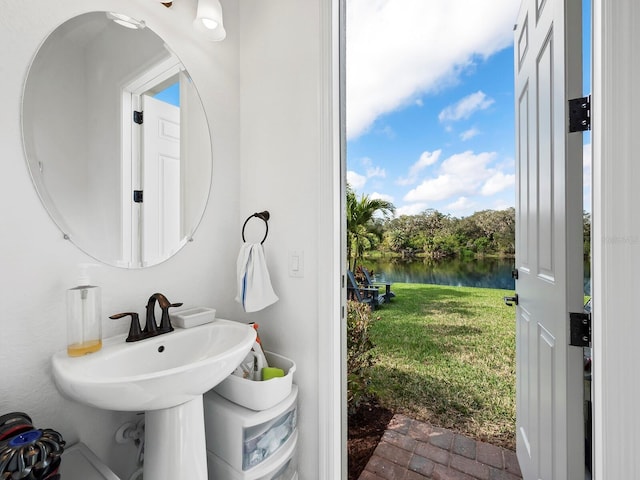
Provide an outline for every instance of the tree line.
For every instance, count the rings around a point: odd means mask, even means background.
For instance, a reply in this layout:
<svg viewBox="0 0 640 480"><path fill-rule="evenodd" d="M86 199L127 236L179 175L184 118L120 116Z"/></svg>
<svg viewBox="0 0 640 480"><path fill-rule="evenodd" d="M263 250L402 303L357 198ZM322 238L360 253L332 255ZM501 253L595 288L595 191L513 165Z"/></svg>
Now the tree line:
<svg viewBox="0 0 640 480"><path fill-rule="evenodd" d="M479 255L490 255L509 256L515 254L515 208L510 208L503 210L483 210L467 217L459 218L444 214L434 209L428 209L416 215L406 215L389 219L376 219L382 232L381 241L378 246L379 250L394 252L408 257L420 254L429 258L440 259L458 256Z"/></svg>
<svg viewBox="0 0 640 480"><path fill-rule="evenodd" d="M507 257L515 255L515 211L513 207L502 210L483 210L466 217L460 218L445 214L433 209L428 209L416 215L393 216L395 209L393 203L363 195L359 197L349 187L347 193L347 252L350 268L354 270L360 260L367 252L376 251L386 254L392 254L408 258L419 256L437 259L471 256L500 256ZM585 212L583 216L583 227L585 256L590 255L590 239L591 223L590 214Z"/></svg>

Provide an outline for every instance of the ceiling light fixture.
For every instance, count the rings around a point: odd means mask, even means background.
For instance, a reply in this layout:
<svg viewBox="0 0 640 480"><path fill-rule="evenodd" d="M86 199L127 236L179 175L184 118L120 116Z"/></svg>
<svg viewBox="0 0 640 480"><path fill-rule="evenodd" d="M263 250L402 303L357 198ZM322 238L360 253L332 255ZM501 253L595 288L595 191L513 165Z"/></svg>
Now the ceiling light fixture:
<svg viewBox="0 0 640 480"><path fill-rule="evenodd" d="M114 12L106 12L106 16L113 21L118 24L124 27L131 29L142 29L146 27L145 22L141 20L137 20L127 15L122 14Z"/></svg>
<svg viewBox="0 0 640 480"><path fill-rule="evenodd" d="M223 23L222 8L219 0L198 0L198 4L196 18L194 22L194 28L205 36L208 40L215 41L225 40L226 34Z"/></svg>

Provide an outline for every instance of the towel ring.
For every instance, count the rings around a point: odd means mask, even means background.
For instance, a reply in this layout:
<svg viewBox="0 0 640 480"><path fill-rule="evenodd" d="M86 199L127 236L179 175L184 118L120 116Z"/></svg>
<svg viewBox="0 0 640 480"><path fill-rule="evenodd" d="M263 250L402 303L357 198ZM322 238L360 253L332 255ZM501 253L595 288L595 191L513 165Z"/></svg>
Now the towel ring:
<svg viewBox="0 0 640 480"><path fill-rule="evenodd" d="M245 234L245 228L250 219L254 217L258 218L264 221L266 229L264 237L260 243L263 244L267 237L269 228L268 226L268 222L270 215L268 211L264 211L262 212L257 212L247 218L244 223L242 229L242 236L243 242L247 243L246 242L244 232Z"/></svg>

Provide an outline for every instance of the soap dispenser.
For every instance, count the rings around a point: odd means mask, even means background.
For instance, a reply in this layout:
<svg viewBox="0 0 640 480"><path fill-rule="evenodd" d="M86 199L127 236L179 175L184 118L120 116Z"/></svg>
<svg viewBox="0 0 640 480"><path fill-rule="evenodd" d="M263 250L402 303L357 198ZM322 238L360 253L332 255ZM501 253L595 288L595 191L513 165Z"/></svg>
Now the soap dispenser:
<svg viewBox="0 0 640 480"><path fill-rule="evenodd" d="M101 301L101 288L91 285L88 269L96 265L88 264L81 264L78 286L67 290L67 352L70 357L80 356L100 350L102 346Z"/></svg>

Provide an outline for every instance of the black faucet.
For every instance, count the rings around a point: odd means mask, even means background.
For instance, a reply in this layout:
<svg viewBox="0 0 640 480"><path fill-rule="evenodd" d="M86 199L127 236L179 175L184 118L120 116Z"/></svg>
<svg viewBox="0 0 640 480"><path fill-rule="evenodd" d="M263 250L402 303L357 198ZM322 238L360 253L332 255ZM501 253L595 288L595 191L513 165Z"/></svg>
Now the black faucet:
<svg viewBox="0 0 640 480"><path fill-rule="evenodd" d="M146 308L146 321L145 328L141 331L138 314L134 312L123 313L110 316L111 319L119 319L127 316L131 316L131 324L129 334L125 342L133 342L141 340L165 333L173 331L168 310L172 307L178 307L183 305L183 303L170 303L166 297L160 293L154 293L149 299ZM161 322L158 327L155 318L155 305L157 301L162 311Z"/></svg>
<svg viewBox="0 0 640 480"><path fill-rule="evenodd" d="M163 294L159 293L154 293L149 299L146 308L146 324L143 333L146 333L149 337L173 331L168 310L171 307L178 307L183 305L183 303L179 303L171 304ZM157 324L155 318L155 306L156 300L162 310L161 322L159 326Z"/></svg>

